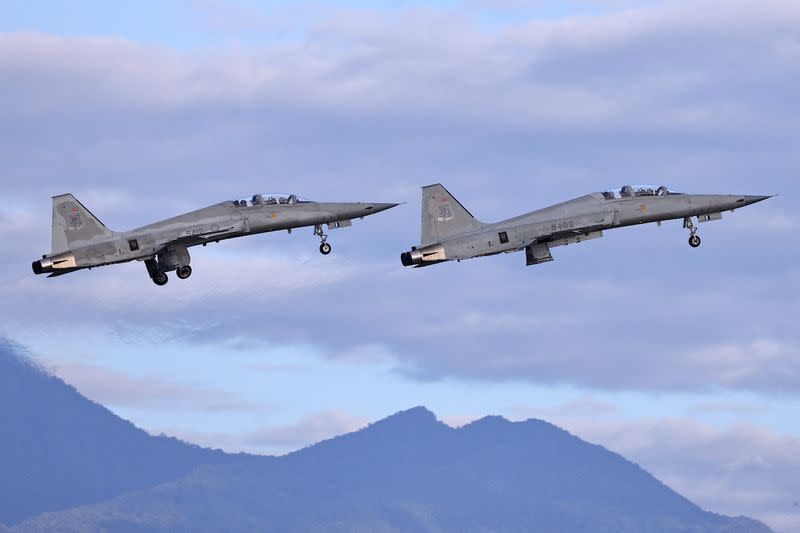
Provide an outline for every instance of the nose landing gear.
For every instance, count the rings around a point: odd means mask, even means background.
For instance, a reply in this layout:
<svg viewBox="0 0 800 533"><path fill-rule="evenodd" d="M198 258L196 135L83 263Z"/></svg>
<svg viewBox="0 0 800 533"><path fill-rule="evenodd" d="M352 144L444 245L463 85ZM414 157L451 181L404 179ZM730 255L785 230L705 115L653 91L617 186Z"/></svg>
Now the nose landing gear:
<svg viewBox="0 0 800 533"><path fill-rule="evenodd" d="M697 234L697 227L693 223L691 217L686 217L684 220L684 228L688 229L690 230L689 245L693 248L698 248L701 244L701 238Z"/></svg>
<svg viewBox="0 0 800 533"><path fill-rule="evenodd" d="M314 235L319 236L321 241L319 248L320 253L324 255L328 255L332 249L331 245L327 241L327 236L322 229L322 225L317 224L314 228Z"/></svg>

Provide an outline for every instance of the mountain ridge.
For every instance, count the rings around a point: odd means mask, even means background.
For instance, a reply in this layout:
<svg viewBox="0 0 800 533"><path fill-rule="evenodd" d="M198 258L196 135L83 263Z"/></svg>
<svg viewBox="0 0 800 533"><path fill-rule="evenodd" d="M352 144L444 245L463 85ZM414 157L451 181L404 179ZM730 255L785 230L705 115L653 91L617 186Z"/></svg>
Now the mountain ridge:
<svg viewBox="0 0 800 533"><path fill-rule="evenodd" d="M20 355L17 346L0 343L0 427L13 428L12 438L0 441L0 468L13 474L0 482L0 523L0 532L74 531L336 531L344 533L359 531L528 531L532 529L568 533L769 533L767 526L746 517L732 518L704 511L634 463L601 446L590 444L546 421L534 419L514 423L499 416L487 416L454 429L422 405L400 411L353 432L328 439L280 457L236 455L201 448L171 438L151 436L92 401ZM28 505L23 519L9 522L9 499ZM75 493L70 500L58 499L58 488L70 486ZM37 461L43 461L48 468L30 468ZM37 474L27 480L19 472ZM15 494L17 482L25 489Z"/></svg>
<svg viewBox="0 0 800 533"><path fill-rule="evenodd" d="M47 510L64 509L174 479L198 464L243 460L243 456L207 449L166 436L152 436L116 415L103 406L84 397L74 388L48 372L31 358L16 344L0 339L0 427L5 431L0 443L0 459L4 481L0 485L0 522L11 525ZM102 432L102 442L94 436Z"/></svg>

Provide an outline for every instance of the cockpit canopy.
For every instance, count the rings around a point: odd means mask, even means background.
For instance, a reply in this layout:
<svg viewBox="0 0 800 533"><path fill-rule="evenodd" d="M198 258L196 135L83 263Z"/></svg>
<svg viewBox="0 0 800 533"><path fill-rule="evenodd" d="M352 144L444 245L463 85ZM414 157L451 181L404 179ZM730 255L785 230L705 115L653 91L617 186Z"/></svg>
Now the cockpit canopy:
<svg viewBox="0 0 800 533"><path fill-rule="evenodd" d="M636 185L625 185L618 189L614 189L602 193L604 198L607 200L645 196L662 196L682 194L680 193L671 191L668 187L664 186Z"/></svg>
<svg viewBox="0 0 800 533"><path fill-rule="evenodd" d="M250 206L270 205L293 205L301 203L308 203L311 201L299 197L293 194L275 193L259 193L253 195L250 200ZM234 200L234 205L238 207L247 207L249 202L245 199L241 200Z"/></svg>

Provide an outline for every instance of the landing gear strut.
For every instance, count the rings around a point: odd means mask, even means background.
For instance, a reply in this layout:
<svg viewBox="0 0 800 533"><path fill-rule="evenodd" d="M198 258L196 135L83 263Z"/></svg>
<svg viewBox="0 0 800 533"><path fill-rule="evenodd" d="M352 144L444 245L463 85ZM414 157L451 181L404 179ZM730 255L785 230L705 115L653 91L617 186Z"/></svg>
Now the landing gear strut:
<svg viewBox="0 0 800 533"><path fill-rule="evenodd" d="M701 244L701 238L697 234L697 228L693 223L691 217L686 217L684 220L684 228L689 229L690 231L689 245L693 248L698 248Z"/></svg>
<svg viewBox="0 0 800 533"><path fill-rule="evenodd" d="M324 255L328 255L332 249L331 245L327 241L327 236L322 229L322 225L315 225L314 230L314 234L320 237L321 241L319 248L320 253Z"/></svg>

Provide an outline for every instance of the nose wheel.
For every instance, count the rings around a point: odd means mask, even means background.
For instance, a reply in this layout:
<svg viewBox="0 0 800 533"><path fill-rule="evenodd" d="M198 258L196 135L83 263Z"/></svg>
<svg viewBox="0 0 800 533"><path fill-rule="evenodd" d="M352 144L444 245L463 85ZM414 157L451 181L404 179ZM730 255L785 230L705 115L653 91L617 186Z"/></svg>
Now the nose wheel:
<svg viewBox="0 0 800 533"><path fill-rule="evenodd" d="M314 235L319 236L321 241L319 248L320 253L324 255L328 255L332 249L331 245L327 241L327 236L322 229L322 225L315 225L314 230Z"/></svg>
<svg viewBox="0 0 800 533"><path fill-rule="evenodd" d="M698 248L701 244L702 240L697 234L697 228L692 221L691 217L684 218L684 228L688 229L690 230L689 245L693 248Z"/></svg>

